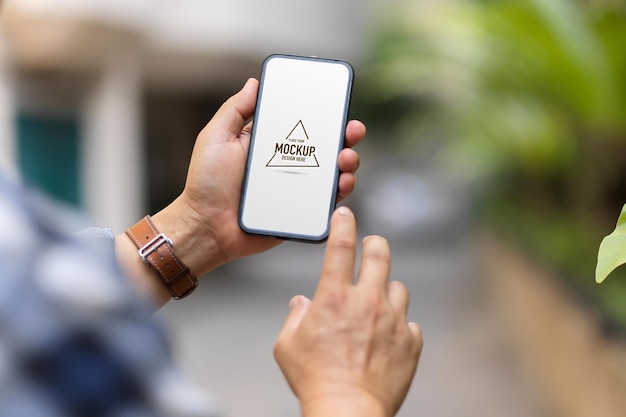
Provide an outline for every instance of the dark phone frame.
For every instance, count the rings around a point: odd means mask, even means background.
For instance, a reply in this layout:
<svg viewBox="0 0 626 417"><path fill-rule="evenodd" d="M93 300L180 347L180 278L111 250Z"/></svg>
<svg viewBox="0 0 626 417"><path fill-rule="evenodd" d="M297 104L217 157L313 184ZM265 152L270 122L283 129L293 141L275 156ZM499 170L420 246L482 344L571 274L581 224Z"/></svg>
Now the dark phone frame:
<svg viewBox="0 0 626 417"><path fill-rule="evenodd" d="M335 162L335 170L332 187L336 190L332 195L328 212L325 231L319 235L305 235L294 233L286 233L277 231L260 229L252 229L245 226L242 219L243 210L246 202L246 193L250 171L251 161L254 151L256 131L256 123L253 123L251 134L249 147L242 185L238 217L239 228L248 234L309 243L321 243L327 240L330 227L330 218L336 206L338 181L340 173L336 159ZM333 63L343 65L349 70L349 81L347 86L346 99L344 107L344 113L342 117L343 122L341 128L337 151L337 156L345 146L345 135L352 98L352 94L354 82L354 68L346 61L338 59L327 58L323 58L315 56L304 56L285 54L272 54L263 61L258 93L255 108L255 112L253 120L258 120L258 115L263 94L266 69L267 64L274 58L291 59Z"/></svg>

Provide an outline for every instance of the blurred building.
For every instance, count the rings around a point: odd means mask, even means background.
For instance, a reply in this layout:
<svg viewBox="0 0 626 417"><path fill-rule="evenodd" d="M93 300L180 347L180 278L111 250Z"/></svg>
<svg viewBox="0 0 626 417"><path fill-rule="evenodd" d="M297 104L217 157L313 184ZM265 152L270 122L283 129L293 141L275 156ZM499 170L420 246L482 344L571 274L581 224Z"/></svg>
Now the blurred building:
<svg viewBox="0 0 626 417"><path fill-rule="evenodd" d="M367 2L355 0L260 1L170 0L8 0L2 5L0 35L0 163L22 173L26 179L65 201L85 209L97 223L110 226L119 232L147 212L157 210L182 190L188 161L196 135L224 99L240 88L248 77L258 76L264 57L276 52L344 58L357 66L365 47L365 22L368 17Z"/></svg>

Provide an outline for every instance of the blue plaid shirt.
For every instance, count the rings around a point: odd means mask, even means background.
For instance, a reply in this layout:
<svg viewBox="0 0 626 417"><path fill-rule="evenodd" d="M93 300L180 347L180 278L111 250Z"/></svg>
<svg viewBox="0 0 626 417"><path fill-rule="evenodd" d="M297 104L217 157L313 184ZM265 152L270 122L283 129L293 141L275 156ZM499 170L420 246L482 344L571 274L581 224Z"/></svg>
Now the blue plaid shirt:
<svg viewBox="0 0 626 417"><path fill-rule="evenodd" d="M80 236L66 231L76 225L75 217L64 214L40 196L23 190L0 175L0 416L20 417L111 416L129 417L214 415L210 404L202 399L198 391L183 379L174 365L162 330L151 315L148 306L135 292L116 265L112 232L101 229L88 230Z"/></svg>

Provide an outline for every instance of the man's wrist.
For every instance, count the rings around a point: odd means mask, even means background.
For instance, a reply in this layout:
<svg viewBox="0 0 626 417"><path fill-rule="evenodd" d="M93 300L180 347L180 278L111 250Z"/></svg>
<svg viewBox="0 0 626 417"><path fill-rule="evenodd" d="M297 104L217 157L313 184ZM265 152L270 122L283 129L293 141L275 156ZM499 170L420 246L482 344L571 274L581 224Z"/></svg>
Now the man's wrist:
<svg viewBox="0 0 626 417"><path fill-rule="evenodd" d="M194 275L198 277L216 268L226 262L213 235L207 231L206 221L200 219L198 214L191 209L183 202L178 199L151 217L153 221L160 231L170 238L175 246L177 254L186 264Z"/></svg>
<svg viewBox="0 0 626 417"><path fill-rule="evenodd" d="M217 267L225 262L218 249L216 242L209 233L205 232L203 226L198 220L192 211L186 211L183 204L176 201L151 217L152 221L157 229L171 240L177 255L189 268L192 275L198 277ZM157 308L167 303L172 296L152 267L145 264L139 255L136 244L125 232L116 237L115 242L116 256L119 264L133 283L140 293L151 299Z"/></svg>
<svg viewBox="0 0 626 417"><path fill-rule="evenodd" d="M160 278L162 284L168 291L174 299L180 299L185 297L195 290L198 284L197 278L193 274L183 260L177 255L173 245L173 241L165 234L159 230L152 220L150 216L145 216L144 218L131 227L126 230L126 234L138 249L137 253L143 263L152 268L153 272Z"/></svg>
<svg viewBox="0 0 626 417"><path fill-rule="evenodd" d="M338 390L328 394L323 394L300 399L301 412L303 417L329 417L333 416L350 417L391 417L380 400L371 395L359 393L348 393L344 391Z"/></svg>
<svg viewBox="0 0 626 417"><path fill-rule="evenodd" d="M356 401L337 397L319 402L301 405L301 412L303 417L330 417L334 416L349 417L391 417L386 414L380 404L373 405L366 401Z"/></svg>

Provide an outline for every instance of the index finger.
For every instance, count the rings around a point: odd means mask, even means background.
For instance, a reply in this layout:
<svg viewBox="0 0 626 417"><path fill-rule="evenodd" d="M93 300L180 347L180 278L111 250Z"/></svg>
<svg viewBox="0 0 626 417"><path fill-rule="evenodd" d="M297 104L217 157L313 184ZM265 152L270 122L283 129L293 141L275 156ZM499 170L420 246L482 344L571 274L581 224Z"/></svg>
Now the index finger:
<svg viewBox="0 0 626 417"><path fill-rule="evenodd" d="M366 136L366 128L364 124L360 121L356 120L350 120L346 126L345 137L345 147L351 147L355 146Z"/></svg>
<svg viewBox="0 0 626 417"><path fill-rule="evenodd" d="M330 232L324 259L321 275L316 294L322 293L336 289L353 285L354 267L356 256L356 236L357 236L355 219L353 213L346 207L340 207L332 214L330 225Z"/></svg>

